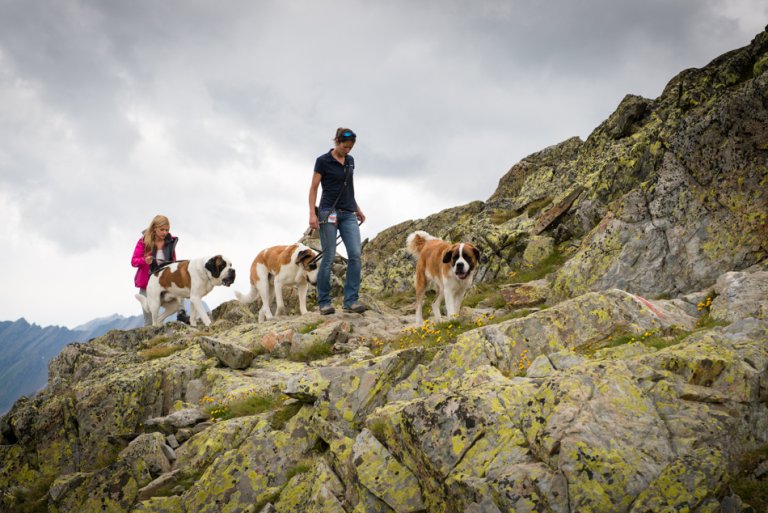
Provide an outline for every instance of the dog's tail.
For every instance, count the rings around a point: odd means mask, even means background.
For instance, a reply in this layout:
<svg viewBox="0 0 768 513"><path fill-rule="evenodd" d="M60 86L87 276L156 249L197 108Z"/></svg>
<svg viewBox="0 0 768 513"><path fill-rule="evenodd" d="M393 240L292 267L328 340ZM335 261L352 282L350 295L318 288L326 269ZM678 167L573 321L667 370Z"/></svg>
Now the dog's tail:
<svg viewBox="0 0 768 513"><path fill-rule="evenodd" d="M422 248L427 241L437 239L425 231L418 230L412 233L407 237L406 244L406 248L409 253L417 258Z"/></svg>
<svg viewBox="0 0 768 513"><path fill-rule="evenodd" d="M144 296L140 294L135 294L134 297L141 303L142 309L145 312L149 312L149 308L147 302L147 298Z"/></svg>
<svg viewBox="0 0 768 513"><path fill-rule="evenodd" d="M256 287L252 286L247 294L244 294L236 290L235 289L234 293L238 301L243 304L249 304L255 301L259 295Z"/></svg>

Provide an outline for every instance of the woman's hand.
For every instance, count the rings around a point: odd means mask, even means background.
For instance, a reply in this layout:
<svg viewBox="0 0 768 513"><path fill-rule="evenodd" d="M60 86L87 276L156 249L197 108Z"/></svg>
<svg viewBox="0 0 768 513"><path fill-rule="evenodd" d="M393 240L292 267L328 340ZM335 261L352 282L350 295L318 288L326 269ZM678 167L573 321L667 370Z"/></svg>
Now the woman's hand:
<svg viewBox="0 0 768 513"><path fill-rule="evenodd" d="M145 263L150 266L153 261L153 257L150 253L150 255L145 256Z"/></svg>
<svg viewBox="0 0 768 513"><path fill-rule="evenodd" d="M319 229L319 223L318 218L313 209L310 213L309 222L310 229L311 228L315 230Z"/></svg>
<svg viewBox="0 0 768 513"><path fill-rule="evenodd" d="M358 220L359 224L362 224L365 220L366 218L362 211L363 210L357 209L359 210L356 210L355 214Z"/></svg>

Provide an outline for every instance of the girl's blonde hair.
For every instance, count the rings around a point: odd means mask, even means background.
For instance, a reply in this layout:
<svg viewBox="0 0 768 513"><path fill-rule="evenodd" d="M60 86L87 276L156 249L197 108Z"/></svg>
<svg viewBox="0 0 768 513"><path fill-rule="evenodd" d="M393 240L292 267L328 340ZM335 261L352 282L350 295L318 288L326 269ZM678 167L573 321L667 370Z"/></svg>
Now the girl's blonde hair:
<svg viewBox="0 0 768 513"><path fill-rule="evenodd" d="M165 215L156 215L152 220L148 228L144 232L144 249L145 255L149 254L152 252L155 239L155 229L158 227L166 226L170 227L170 221Z"/></svg>

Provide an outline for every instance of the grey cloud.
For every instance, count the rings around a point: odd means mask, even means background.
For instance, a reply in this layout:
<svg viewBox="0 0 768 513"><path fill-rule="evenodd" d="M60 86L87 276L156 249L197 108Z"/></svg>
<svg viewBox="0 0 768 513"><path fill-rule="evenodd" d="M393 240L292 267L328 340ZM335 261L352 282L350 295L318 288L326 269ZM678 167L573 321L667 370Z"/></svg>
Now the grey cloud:
<svg viewBox="0 0 768 513"><path fill-rule="evenodd" d="M473 3L456 0L373 3L245 1L203 2L108 1L34 2L5 0L0 8L0 62L12 76L0 75L0 88L12 88L16 79L30 82L40 96L40 111L58 125L58 132L38 123L20 134L16 124L0 124L4 142L0 180L20 193L20 204L32 227L69 250L97 244L85 228L72 231L57 213L76 203L73 214L104 229L135 208L153 209L165 199L157 184L185 180L188 168L210 171L212 179L230 164L253 170L253 181L264 171L264 154L279 148L305 159L309 170L316 156L328 149L334 128L343 124L355 128L361 136L356 151L361 181L366 174L412 181L416 176L447 198L456 197L456 185L469 172L473 180L462 184L460 201L486 198L507 168L526 155L573 135L584 135L610 114L625 93L657 95L665 82L684 67L703 64L723 51L750 39L723 13L722 2L693 0L637 2L598 0L547 2L489 0ZM139 152L149 135L142 133L142 122L157 123L169 146L160 157ZM273 198L290 197L296 191L263 191L248 182L242 187ZM199 200L207 191L204 183L188 192ZM62 173L72 177L63 189L54 178ZM37 203L22 199L41 187ZM766 16L766 5L754 17Z"/></svg>

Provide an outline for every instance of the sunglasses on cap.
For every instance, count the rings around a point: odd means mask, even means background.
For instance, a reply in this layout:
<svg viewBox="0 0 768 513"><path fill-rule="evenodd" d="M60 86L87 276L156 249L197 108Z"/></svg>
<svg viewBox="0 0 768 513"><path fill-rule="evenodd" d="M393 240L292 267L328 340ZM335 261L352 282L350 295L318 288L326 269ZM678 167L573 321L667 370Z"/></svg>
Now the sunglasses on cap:
<svg viewBox="0 0 768 513"><path fill-rule="evenodd" d="M342 142L350 140L355 141L356 139L356 135L353 131L349 130L345 130L339 134L337 138L339 142Z"/></svg>

